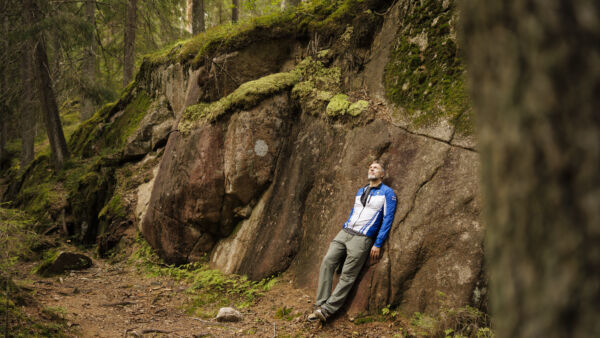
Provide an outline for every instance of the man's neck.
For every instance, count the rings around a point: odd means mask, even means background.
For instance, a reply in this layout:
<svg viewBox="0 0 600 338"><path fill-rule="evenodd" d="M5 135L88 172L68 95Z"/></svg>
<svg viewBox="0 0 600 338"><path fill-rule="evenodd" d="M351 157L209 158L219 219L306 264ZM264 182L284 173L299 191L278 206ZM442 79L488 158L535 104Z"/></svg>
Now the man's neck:
<svg viewBox="0 0 600 338"><path fill-rule="evenodd" d="M381 178L376 180L369 180L369 183L370 187L375 187L379 186L382 182Z"/></svg>

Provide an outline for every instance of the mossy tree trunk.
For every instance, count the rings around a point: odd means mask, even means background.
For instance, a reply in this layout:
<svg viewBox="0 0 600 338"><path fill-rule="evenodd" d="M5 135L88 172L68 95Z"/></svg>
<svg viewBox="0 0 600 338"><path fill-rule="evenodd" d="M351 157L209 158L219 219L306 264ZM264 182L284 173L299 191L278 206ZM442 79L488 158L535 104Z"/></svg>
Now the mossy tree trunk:
<svg viewBox="0 0 600 338"><path fill-rule="evenodd" d="M471 92L479 123L479 143L482 161L482 186L486 202L486 253L490 282L491 313L498 337L599 337L600 332L600 146L600 3L596 0L571 1L567 0L489 1L466 0L462 6L463 39L471 84Z"/></svg>
<svg viewBox="0 0 600 338"><path fill-rule="evenodd" d="M127 86L133 78L134 64L134 55L136 35L137 25L137 0L128 0L127 13L124 32L124 47L123 70L123 87Z"/></svg>
<svg viewBox="0 0 600 338"><path fill-rule="evenodd" d="M33 44L29 41L23 44L24 47L21 56L21 80L22 92L20 106L20 126L21 145L20 166L23 170L34 158L34 143L36 124L36 108L34 105L35 85L34 81L32 56Z"/></svg>
<svg viewBox="0 0 600 338"><path fill-rule="evenodd" d="M80 118L83 121L88 119L93 115L95 108L94 99L90 96L91 89L95 88L96 74L96 55L97 49L95 13L95 0L86 0L84 6L86 19L92 28L88 33L90 34L86 37L88 41L88 45L84 53L83 70L86 87L83 94L83 99Z"/></svg>
<svg viewBox="0 0 600 338"><path fill-rule="evenodd" d="M204 21L205 11L204 0L192 0L192 33L195 35L205 31L205 19Z"/></svg>
<svg viewBox="0 0 600 338"><path fill-rule="evenodd" d="M8 43L5 38L0 45L0 121L0 169L3 169L3 166L7 158L6 149L9 109L6 103L7 99L7 68L6 64L8 59L7 55ZM8 20L5 14L8 4L4 1L0 1L0 27L0 33L7 34L8 30Z"/></svg>
<svg viewBox="0 0 600 338"><path fill-rule="evenodd" d="M237 23L239 18L239 0L232 0L232 23Z"/></svg>
<svg viewBox="0 0 600 338"><path fill-rule="evenodd" d="M57 170L63 167L64 163L69 155L59 116L58 108L50 76L45 44L42 34L38 33L33 37L34 49L33 63L35 72L37 95L39 99L44 116L44 120L51 149L51 154L53 165ZM29 26L35 26L39 21L39 8L34 0L24 0L23 2L25 19Z"/></svg>

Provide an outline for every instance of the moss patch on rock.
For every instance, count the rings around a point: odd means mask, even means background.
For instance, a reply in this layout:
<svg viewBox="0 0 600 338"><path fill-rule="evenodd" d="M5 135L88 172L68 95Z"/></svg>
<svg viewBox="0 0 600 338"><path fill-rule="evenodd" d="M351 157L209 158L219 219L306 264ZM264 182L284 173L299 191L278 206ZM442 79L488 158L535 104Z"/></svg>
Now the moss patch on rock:
<svg viewBox="0 0 600 338"><path fill-rule="evenodd" d="M326 111L329 116L344 115L351 103L348 100L348 96L344 94L338 94L333 96L326 107Z"/></svg>
<svg viewBox="0 0 600 338"><path fill-rule="evenodd" d="M243 84L231 94L213 103L202 103L189 106L185 111L181 122L178 129L182 132L188 132L204 120L208 122L216 120L220 116L235 109L248 109L256 105L262 100L273 95L290 88L300 80L300 74L296 71L272 74L256 80L247 82Z"/></svg>
<svg viewBox="0 0 600 338"><path fill-rule="evenodd" d="M114 153L120 151L125 144L129 136L139 127L139 123L145 115L151 103L151 97L144 91L134 89L133 84L124 90L121 99L115 102L107 104L100 109L89 119L80 125L78 129L74 131L68 143L70 151L76 156L89 157L102 154Z"/></svg>
<svg viewBox="0 0 600 338"><path fill-rule="evenodd" d="M465 114L469 109L469 101L465 86L464 65L459 53L459 47L456 43L453 28L456 17L456 10L453 2L443 2L435 0L424 0L407 14L397 40L390 53L390 61L386 66L384 79L387 99L403 108L416 126L425 126L435 122L442 118L446 118L457 127L457 131L468 134L472 132L470 113Z"/></svg>
<svg viewBox="0 0 600 338"><path fill-rule="evenodd" d="M222 53L243 48L258 40L273 39L289 37L310 36L316 33L324 40L343 33L347 25L357 15L373 6L377 7L378 2L359 0L316 0L308 2L302 2L292 10L268 15L231 25L220 25L197 35L193 38L178 42L153 54L146 56L140 70L142 77L160 65L180 62L184 64L189 63L197 67L204 63L207 56L217 53Z"/></svg>

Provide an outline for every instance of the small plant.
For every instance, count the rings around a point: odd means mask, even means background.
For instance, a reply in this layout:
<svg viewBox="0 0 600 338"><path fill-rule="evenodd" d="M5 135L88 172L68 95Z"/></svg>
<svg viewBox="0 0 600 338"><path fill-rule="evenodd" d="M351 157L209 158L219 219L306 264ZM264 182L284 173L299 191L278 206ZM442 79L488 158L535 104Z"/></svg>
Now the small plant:
<svg viewBox="0 0 600 338"><path fill-rule="evenodd" d="M185 308L187 314L208 318L215 316L219 307L232 306L239 309L246 308L252 305L256 298L261 296L263 291L268 291L276 284L277 278L273 276L259 281L251 281L246 276L228 275L208 267L207 259L179 266L163 264L149 244L139 235L136 241L138 248L129 259L137 266L138 270L150 276L167 276L179 281L187 282L189 286L187 291L190 295L190 300Z"/></svg>
<svg viewBox="0 0 600 338"><path fill-rule="evenodd" d="M277 310L275 314L275 317L281 319L289 321L293 320L296 316L292 314L292 312L293 308L289 308L285 306L283 306L283 307Z"/></svg>

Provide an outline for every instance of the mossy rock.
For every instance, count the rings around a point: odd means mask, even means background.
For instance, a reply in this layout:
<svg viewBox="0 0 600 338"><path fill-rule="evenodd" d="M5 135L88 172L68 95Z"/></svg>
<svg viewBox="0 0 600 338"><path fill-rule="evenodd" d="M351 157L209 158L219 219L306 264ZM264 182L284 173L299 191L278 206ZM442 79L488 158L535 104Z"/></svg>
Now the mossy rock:
<svg viewBox="0 0 600 338"><path fill-rule="evenodd" d="M352 116L357 116L366 111L369 106L369 102L364 100L359 100L349 105L351 106L348 107L347 113Z"/></svg>
<svg viewBox="0 0 600 338"><path fill-rule="evenodd" d="M470 104L465 84L465 67L453 34L453 26L457 17L455 3L432 0L426 0L417 4L415 8L411 9L403 19L403 29L399 32L396 42L390 51L389 61L385 68L384 81L387 98L397 106L402 107L416 127L426 127L444 118L456 127L457 132L469 135L472 131L472 121L463 113L469 110Z"/></svg>
<svg viewBox="0 0 600 338"><path fill-rule="evenodd" d="M364 100L360 100L351 104L348 100L348 95L342 94L337 94L331 98L327 106L326 111L327 115L332 116L340 116L348 114L349 115L355 117L366 111L369 106L369 102Z"/></svg>
<svg viewBox="0 0 600 338"><path fill-rule="evenodd" d="M92 266L92 260L88 257L82 254L67 252L58 252L50 257L40 264L36 270L37 274L48 277L54 275L61 274L69 270L80 270L88 268Z"/></svg>
<svg viewBox="0 0 600 338"><path fill-rule="evenodd" d="M335 116L344 115L351 104L348 100L348 96L344 94L338 94L333 96L327 106L326 111L327 115L331 116Z"/></svg>
<svg viewBox="0 0 600 338"><path fill-rule="evenodd" d="M96 239L99 224L98 215L113 192L114 188L114 170L111 168L102 168L98 171L88 172L79 179L76 190L72 192L68 199L71 206L71 211L74 219L75 227L74 232L79 235L79 240L85 243L93 243Z"/></svg>
<svg viewBox="0 0 600 338"><path fill-rule="evenodd" d="M271 74L256 80L247 82L243 84L231 94L213 103L204 103L188 106L184 113L182 121L178 129L183 132L188 132L203 121L215 121L218 117L235 109L248 109L256 106L259 102L284 90L290 88L300 80L300 74L296 71L287 72Z"/></svg>
<svg viewBox="0 0 600 338"><path fill-rule="evenodd" d="M144 90L135 90L133 82L129 87L125 89L120 100L106 105L99 110L89 119L80 125L78 129L74 131L68 143L70 149L73 154L86 158L105 153L117 153L122 150L127 141L128 137L139 127L139 123L146 114L151 102L150 96Z"/></svg>

